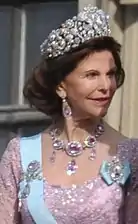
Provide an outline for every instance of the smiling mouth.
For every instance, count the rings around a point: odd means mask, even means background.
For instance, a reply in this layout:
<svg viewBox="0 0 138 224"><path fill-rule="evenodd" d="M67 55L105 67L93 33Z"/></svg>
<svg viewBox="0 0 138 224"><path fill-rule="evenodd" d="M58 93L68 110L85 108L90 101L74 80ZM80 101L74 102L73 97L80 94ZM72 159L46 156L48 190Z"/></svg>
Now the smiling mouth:
<svg viewBox="0 0 138 224"><path fill-rule="evenodd" d="M111 97L106 97L102 98L94 98L89 100L91 100L97 104L101 105L105 105L109 103L111 101Z"/></svg>

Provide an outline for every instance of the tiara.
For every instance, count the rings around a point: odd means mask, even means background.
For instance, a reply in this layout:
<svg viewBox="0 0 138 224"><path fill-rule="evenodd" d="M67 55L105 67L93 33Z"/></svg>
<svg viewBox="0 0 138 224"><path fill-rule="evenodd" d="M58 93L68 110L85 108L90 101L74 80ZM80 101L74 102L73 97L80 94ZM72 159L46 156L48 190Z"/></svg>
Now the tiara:
<svg viewBox="0 0 138 224"><path fill-rule="evenodd" d="M74 48L78 47L78 46L86 41L90 40L92 38L103 36L110 36L111 30L110 32L109 21L109 16L102 10L97 8L90 5L84 8L84 9L71 19L66 20L57 30L52 30L48 37L40 46L40 50L42 55L43 55L47 58L54 58L60 56Z"/></svg>

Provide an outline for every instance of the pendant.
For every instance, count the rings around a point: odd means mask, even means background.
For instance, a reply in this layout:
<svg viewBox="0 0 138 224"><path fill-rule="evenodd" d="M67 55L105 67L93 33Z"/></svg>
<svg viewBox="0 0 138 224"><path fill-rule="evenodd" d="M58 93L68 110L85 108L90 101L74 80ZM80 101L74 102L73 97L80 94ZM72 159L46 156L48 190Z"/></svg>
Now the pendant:
<svg viewBox="0 0 138 224"><path fill-rule="evenodd" d="M61 140L57 138L58 139L53 140L53 146L55 150L59 150L64 149L64 141Z"/></svg>
<svg viewBox="0 0 138 224"><path fill-rule="evenodd" d="M56 154L55 149L52 153L52 154L49 159L51 163L54 163L56 158Z"/></svg>
<svg viewBox="0 0 138 224"><path fill-rule="evenodd" d="M91 150L89 158L88 156L89 160L93 161L96 157L96 152L95 147L91 149Z"/></svg>
<svg viewBox="0 0 138 224"><path fill-rule="evenodd" d="M72 141L68 143L66 149L67 156L68 155L73 157L80 156L78 155L82 154L83 150L83 147L81 143L76 141Z"/></svg>
<svg viewBox="0 0 138 224"><path fill-rule="evenodd" d="M66 169L67 175L72 176L70 175L75 174L78 167L75 160L73 158L70 162L69 161Z"/></svg>

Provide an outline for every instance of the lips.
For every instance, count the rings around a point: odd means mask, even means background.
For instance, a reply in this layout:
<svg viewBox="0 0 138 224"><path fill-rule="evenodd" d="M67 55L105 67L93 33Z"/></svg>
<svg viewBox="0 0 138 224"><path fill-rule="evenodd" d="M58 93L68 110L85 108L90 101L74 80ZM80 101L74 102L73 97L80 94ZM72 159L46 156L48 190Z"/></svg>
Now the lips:
<svg viewBox="0 0 138 224"><path fill-rule="evenodd" d="M108 104L111 100L111 97L102 97L98 98L93 98L89 100L91 100L97 104L100 105L104 105Z"/></svg>
<svg viewBox="0 0 138 224"><path fill-rule="evenodd" d="M92 98L92 100L101 101L110 100L110 97L104 97L100 98Z"/></svg>

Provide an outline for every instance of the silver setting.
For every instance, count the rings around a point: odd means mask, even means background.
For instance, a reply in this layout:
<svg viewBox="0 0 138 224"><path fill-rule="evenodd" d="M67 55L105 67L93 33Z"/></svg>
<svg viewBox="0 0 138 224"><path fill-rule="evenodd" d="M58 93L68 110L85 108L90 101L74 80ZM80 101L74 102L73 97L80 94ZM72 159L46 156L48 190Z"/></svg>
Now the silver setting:
<svg viewBox="0 0 138 224"><path fill-rule="evenodd" d="M24 172L22 173L19 185L19 191L18 195L19 203L19 209L22 205L22 199L26 199L29 195L31 190L31 186L30 183L35 180L37 180L41 181L43 178L42 174L42 170L40 166L40 163L38 161L34 160L35 161L31 161L28 165L26 172Z"/></svg>
<svg viewBox="0 0 138 224"><path fill-rule="evenodd" d="M109 168L109 172L111 179L115 182L120 182L120 181L122 178L124 174L123 173L124 167L120 160L118 159L120 158L115 157L114 156L111 162L112 163L108 163Z"/></svg>
<svg viewBox="0 0 138 224"><path fill-rule="evenodd" d="M80 156L78 155L82 154L83 150L83 147L81 143L77 141L72 141L68 143L66 149L65 150L67 154L68 155L73 157Z"/></svg>
<svg viewBox="0 0 138 224"><path fill-rule="evenodd" d="M92 38L103 36L110 36L111 32L109 25L109 16L102 10L97 8L90 5L89 5L83 9L77 16L75 16L71 19L66 20L57 30L52 30L48 37L40 46L40 50L42 55L43 55L47 58L54 58L62 55L66 52L68 52L72 49L78 47L78 46L86 41L90 40Z"/></svg>
<svg viewBox="0 0 138 224"><path fill-rule="evenodd" d="M67 175L71 175L75 173L78 168L77 164L76 163L75 158L83 153L83 150L86 150L86 148L90 150L90 156L87 158L90 159L92 162L96 157L96 148L97 138L101 136L104 132L104 128L102 120L101 120L99 125L96 127L94 136L92 135L88 135L84 141L82 143L78 141L71 141L67 143L63 140L60 139L59 134L60 132L56 129L51 130L49 133L51 136L53 148L52 154L50 157L50 162L53 163L55 162L56 158L56 152L59 150L61 150L65 152L68 156L72 157L72 160L68 162L66 170L67 174Z"/></svg>

